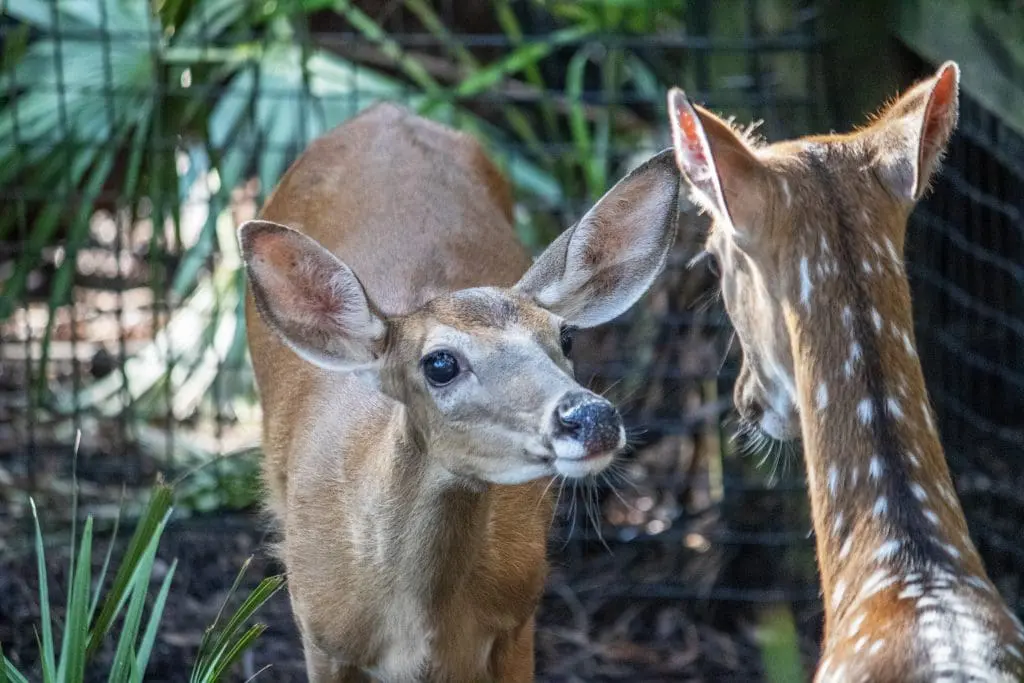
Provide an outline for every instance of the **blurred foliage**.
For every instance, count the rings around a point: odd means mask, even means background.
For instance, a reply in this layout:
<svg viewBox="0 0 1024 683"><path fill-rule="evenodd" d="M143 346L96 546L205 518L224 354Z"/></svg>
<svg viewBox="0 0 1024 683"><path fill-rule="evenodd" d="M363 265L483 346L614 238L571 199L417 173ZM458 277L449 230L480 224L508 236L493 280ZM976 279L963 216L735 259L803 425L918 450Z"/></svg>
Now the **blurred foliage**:
<svg viewBox="0 0 1024 683"><path fill-rule="evenodd" d="M9 209L0 213L0 243L20 244L0 293L0 322L25 303L31 276L50 263L46 288L50 320L42 334L32 405L58 417L85 413L152 425L208 414L231 420L252 412L256 394L245 365L242 284L234 232L238 191L255 185L258 203L310 141L380 99L401 100L421 113L477 136L511 180L517 200L516 227L527 246L539 250L622 173L661 144L664 91L678 83L698 94L752 89L750 54L734 49L712 52L652 49L661 40L705 35L712 24L725 41L752 37L747 3L680 2L671 0L496 0L481 6L481 27L460 26L428 0L402 0L383 13L351 0L8 0L1 6L6 27L0 66L0 187ZM80 251L90 244L90 220L101 210L124 217L127 225L149 224L143 257L156 308L170 311L151 341L110 374L71 393L52 384L46 369L57 315L70 299ZM758 4L758 30L773 33L792 31L800 5L795 0L765 0ZM781 87L797 91L807 80L795 57L776 50L759 57ZM386 22L387 13L403 12L428 40L407 41ZM694 82L692 64L703 63L712 82ZM735 115L753 119L759 112L729 105ZM159 442L140 425L134 438ZM180 438L168 448L195 450Z"/></svg>
<svg viewBox="0 0 1024 683"><path fill-rule="evenodd" d="M758 638L766 680L772 683L791 683L808 680L801 658L798 635L791 610L783 604L762 610L758 631Z"/></svg>
<svg viewBox="0 0 1024 683"><path fill-rule="evenodd" d="M34 502L32 508L35 525L35 549L37 560L41 621L38 639L43 683L80 683L85 680L86 666L109 640L113 641L114 651L107 680L113 683L142 683L151 653L159 633L161 617L170 592L177 564L176 559L163 576L155 597L151 593L156 552L171 512L173 489L159 484L154 490L119 563L110 565L118 529L116 525L98 577L93 580L93 516L87 517L80 538L72 528L68 585L63 587L67 602L62 617L55 620L51 607L48 573L42 532ZM256 611L284 585L284 577L271 577L263 580L222 625L220 619L247 569L247 563L239 573L216 620L204 633L189 680L193 683L212 683L222 680L266 628L261 624L246 625ZM27 683L29 678L0 653L0 683ZM147 602L151 603L148 618L143 618ZM113 570L113 578L107 584L108 570Z"/></svg>

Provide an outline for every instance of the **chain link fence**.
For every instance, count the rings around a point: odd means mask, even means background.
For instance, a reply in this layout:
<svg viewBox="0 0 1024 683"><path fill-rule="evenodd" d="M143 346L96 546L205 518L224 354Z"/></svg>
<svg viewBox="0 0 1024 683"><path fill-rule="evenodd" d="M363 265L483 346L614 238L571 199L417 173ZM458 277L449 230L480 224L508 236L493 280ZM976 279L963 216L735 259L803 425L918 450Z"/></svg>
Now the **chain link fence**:
<svg viewBox="0 0 1024 683"><path fill-rule="evenodd" d="M103 518L128 490L128 502L161 472L182 477L180 510L190 514L171 546L183 554L183 599L165 617L184 634L211 593L226 589L238 564L264 541L258 521L228 512L254 507L259 410L245 354L235 225L251 216L307 142L379 99L396 99L478 137L509 177L516 192L516 223L524 242L537 251L633 165L668 145L663 99L667 86L682 85L692 98L742 121L763 120L760 133L773 140L831 128L824 93L826 44L819 3L796 0L571 2L275 1L166 0L153 13L147 0L9 0L4 6L0 92L0 279L0 549L18 554L26 543L27 491L58 517L71 501L73 467L83 503ZM740 360L710 274L687 266L706 219L687 210L668 270L638 307L611 325L583 334L576 345L578 375L623 406L634 447L617 469L595 486L562 492L551 546L553 572L539 620L538 667L542 680L759 680L765 675L761 648L779 619L794 618L806 669L815 661L821 613L800 453L740 453L730 439L731 386ZM937 190L914 216L908 245L922 359L973 532L1004 595L1021 604L1024 422L1024 171L1021 139L965 96L961 124ZM252 666L275 662L278 680L305 680L287 603L278 601L267 645ZM18 636L17 610L0 608L0 642L31 648L31 638ZM188 654L186 635L155 653L167 667ZM79 432L83 442L76 461L71 448Z"/></svg>

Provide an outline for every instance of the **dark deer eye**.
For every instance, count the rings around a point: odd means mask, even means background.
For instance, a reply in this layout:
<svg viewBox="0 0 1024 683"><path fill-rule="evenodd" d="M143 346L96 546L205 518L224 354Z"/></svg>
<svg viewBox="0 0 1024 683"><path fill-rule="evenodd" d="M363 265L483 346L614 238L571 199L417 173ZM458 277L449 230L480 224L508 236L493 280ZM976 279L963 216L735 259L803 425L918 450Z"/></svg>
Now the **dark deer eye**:
<svg viewBox="0 0 1024 683"><path fill-rule="evenodd" d="M447 351L440 350L430 353L422 359L421 363L425 377L432 385L440 387L448 384L459 374L460 370L458 362L454 355Z"/></svg>
<svg viewBox="0 0 1024 683"><path fill-rule="evenodd" d="M560 333L560 343L563 354L568 357L572 349L575 330L574 328L567 326L562 326Z"/></svg>

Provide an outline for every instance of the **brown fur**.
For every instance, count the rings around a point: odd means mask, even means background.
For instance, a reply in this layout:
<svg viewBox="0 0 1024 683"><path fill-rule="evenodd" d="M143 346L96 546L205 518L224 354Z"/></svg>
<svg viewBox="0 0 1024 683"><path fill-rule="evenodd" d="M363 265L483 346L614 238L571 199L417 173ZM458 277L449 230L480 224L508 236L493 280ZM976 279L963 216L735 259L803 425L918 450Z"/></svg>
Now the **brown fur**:
<svg viewBox="0 0 1024 683"><path fill-rule="evenodd" d="M928 681L1018 680L1024 673L1024 632L999 597L970 538L933 420L924 381L914 346L910 292L902 259L907 218L926 189L956 122L958 70L948 63L934 77L916 85L863 128L846 135L812 136L755 149L711 113L691 106L679 90L669 95L679 165L693 184L695 198L715 219L705 248L721 262L723 298L745 354L735 399L741 417L780 438L802 436L825 605L826 634L817 681L921 682Z"/></svg>
<svg viewBox="0 0 1024 683"><path fill-rule="evenodd" d="M568 471L595 473L615 452L559 450L553 408L562 396L582 393L560 344L560 324L597 325L633 304L660 269L673 239L678 173L666 152L626 178L529 270L529 283L521 281L531 261L514 236L510 189L474 140L391 105L377 105L315 142L291 168L268 200L262 217L239 230L250 284L246 313L250 350L264 410L264 472L271 511L280 523L294 615L300 625L310 678L315 683L369 680L370 675L392 681L529 681L533 679L533 623L547 571L546 537L552 513L551 475ZM425 380L422 364L437 343L473 369L448 388L433 387ZM610 277L623 259L635 262L629 273ZM575 249L595 254L593 259L574 258ZM622 238L628 230L642 246Z"/></svg>

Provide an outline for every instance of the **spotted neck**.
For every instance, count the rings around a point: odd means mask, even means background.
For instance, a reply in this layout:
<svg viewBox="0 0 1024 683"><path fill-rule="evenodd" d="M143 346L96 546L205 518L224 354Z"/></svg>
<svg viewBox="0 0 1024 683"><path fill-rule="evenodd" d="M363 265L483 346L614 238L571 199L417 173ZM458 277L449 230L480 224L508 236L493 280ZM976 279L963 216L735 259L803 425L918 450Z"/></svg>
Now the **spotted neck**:
<svg viewBox="0 0 1024 683"><path fill-rule="evenodd" d="M1020 653L1024 636L989 580L968 531L936 429L914 343L909 289L900 252L888 237L875 238L855 230L841 230L835 244L824 238L800 258L797 290L786 309L794 361L803 440L826 613L825 658L817 680L829 680L829 665L837 680L871 666L869 655L878 655L876 673L894 665L909 680L926 680L949 661L989 672L1024 672ZM964 651L963 640L975 635L979 646ZM929 627L929 620L940 619L946 630ZM929 600L937 606L938 616L928 613Z"/></svg>

